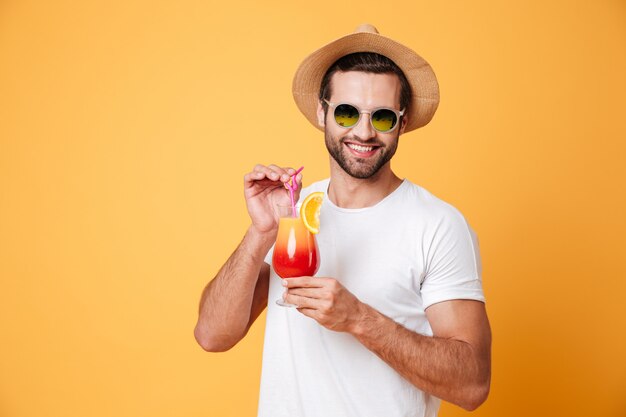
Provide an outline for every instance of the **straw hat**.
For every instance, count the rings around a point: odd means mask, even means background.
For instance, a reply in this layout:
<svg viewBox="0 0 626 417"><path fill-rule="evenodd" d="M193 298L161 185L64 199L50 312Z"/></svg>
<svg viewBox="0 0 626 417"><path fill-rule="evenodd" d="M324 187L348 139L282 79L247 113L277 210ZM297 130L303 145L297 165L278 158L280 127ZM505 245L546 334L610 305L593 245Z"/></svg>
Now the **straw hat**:
<svg viewBox="0 0 626 417"><path fill-rule="evenodd" d="M316 112L322 78L330 66L340 58L346 55L358 52L374 52L385 56L390 59L402 69L412 89L412 99L407 116L408 120L405 133L426 125L432 118L439 104L439 89L436 77L430 65L421 57L411 49L393 40L378 34L377 28L369 24L363 24L356 28L355 32L340 38L326 45L309 55L300 65L294 77L292 87L294 99L299 109L316 128L323 130L318 124Z"/></svg>

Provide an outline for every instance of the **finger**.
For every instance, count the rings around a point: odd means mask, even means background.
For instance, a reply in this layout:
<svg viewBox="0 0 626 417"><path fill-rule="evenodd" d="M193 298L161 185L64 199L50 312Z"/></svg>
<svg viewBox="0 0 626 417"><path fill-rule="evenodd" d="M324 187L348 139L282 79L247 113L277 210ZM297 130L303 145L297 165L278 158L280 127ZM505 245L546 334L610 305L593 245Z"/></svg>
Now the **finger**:
<svg viewBox="0 0 626 417"><path fill-rule="evenodd" d="M262 172L266 173L268 172L268 168L267 166L260 164L256 164L252 171L255 172Z"/></svg>
<svg viewBox="0 0 626 417"><path fill-rule="evenodd" d="M274 164L270 164L267 168L281 176L279 178L281 182L285 183L285 187L288 182L292 182L292 177L295 176L297 171L291 167L279 167ZM302 176L300 174L298 177L301 183Z"/></svg>
<svg viewBox="0 0 626 417"><path fill-rule="evenodd" d="M273 181L279 181L280 179L281 173L277 172L276 172L271 168L269 166L265 166L260 164L257 164L252 172L256 172L264 175L259 177L263 178L267 178Z"/></svg>
<svg viewBox="0 0 626 417"><path fill-rule="evenodd" d="M289 293L283 293L283 300L287 303L297 306L299 308L307 308L316 310L322 307L322 305L319 300L312 298L302 296L298 295L294 295Z"/></svg>
<svg viewBox="0 0 626 417"><path fill-rule="evenodd" d="M255 178L264 177L267 171L267 167L264 166L260 164L258 164L254 166L254 167L250 172L245 175L249 176L251 178Z"/></svg>
<svg viewBox="0 0 626 417"><path fill-rule="evenodd" d="M262 172L254 171L244 175L244 188L250 188L255 185L270 186L282 186L283 182L273 180L267 177L266 173Z"/></svg>
<svg viewBox="0 0 626 417"><path fill-rule="evenodd" d="M257 180L265 178L269 178L269 174L272 172L268 167L261 164L260 164L255 165L255 166L250 174L253 179Z"/></svg>
<svg viewBox="0 0 626 417"><path fill-rule="evenodd" d="M302 181L302 175L300 174L296 174L296 170L292 168L286 168L287 173L288 172L290 180L287 182L291 184L290 188L295 188L296 192L294 195L296 197L296 201L299 197ZM285 186L287 186L287 183L285 183ZM294 179L295 176L295 181Z"/></svg>
<svg viewBox="0 0 626 417"><path fill-rule="evenodd" d="M265 174L261 172L253 171L244 175L244 183L246 184L250 184L265 178Z"/></svg>
<svg viewBox="0 0 626 417"><path fill-rule="evenodd" d="M309 298L318 299L327 298L326 295L328 291L323 288L307 288L300 287L296 288L289 288L285 291L291 295L295 295Z"/></svg>
<svg viewBox="0 0 626 417"><path fill-rule="evenodd" d="M267 167L271 170L271 171L279 175L279 180L284 183L285 182L289 181L290 177L287 170L284 169L273 164L272 164Z"/></svg>
<svg viewBox="0 0 626 417"><path fill-rule="evenodd" d="M323 288L325 283L323 278L318 278L303 276L305 277L286 278L282 280L282 286L289 288Z"/></svg>

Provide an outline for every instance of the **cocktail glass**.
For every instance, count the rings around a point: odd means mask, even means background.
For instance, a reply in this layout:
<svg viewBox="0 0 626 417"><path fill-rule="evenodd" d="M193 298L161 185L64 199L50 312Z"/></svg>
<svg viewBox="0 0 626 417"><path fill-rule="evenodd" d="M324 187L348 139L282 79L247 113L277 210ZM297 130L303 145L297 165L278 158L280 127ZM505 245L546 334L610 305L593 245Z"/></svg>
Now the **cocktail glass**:
<svg viewBox="0 0 626 417"><path fill-rule="evenodd" d="M292 206L277 206L277 210L279 217L279 227L273 254L272 264L275 271L282 279L287 278L305 276L312 276L317 272L320 262L318 246L314 235L307 229L299 215L299 210L295 210L295 217ZM275 302L280 306L291 307L297 307L287 303L281 298Z"/></svg>

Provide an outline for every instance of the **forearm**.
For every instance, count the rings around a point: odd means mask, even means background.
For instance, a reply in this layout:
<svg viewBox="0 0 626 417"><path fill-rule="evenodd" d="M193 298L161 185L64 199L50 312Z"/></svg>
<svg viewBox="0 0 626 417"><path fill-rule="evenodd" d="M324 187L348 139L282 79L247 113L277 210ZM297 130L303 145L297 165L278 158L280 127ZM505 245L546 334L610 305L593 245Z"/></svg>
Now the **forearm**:
<svg viewBox="0 0 626 417"><path fill-rule="evenodd" d="M200 303L198 320L195 330L196 340L207 350L216 351L227 350L240 340L245 334L250 317L255 290L264 259L275 238L267 234L258 233L252 226L247 232L242 241L220 270L216 276L204 289Z"/></svg>
<svg viewBox="0 0 626 417"><path fill-rule="evenodd" d="M458 340L426 336L411 331L375 310L364 304L361 318L351 332L362 344L377 355L416 387L437 397L458 405L472 411L485 400L488 392L490 375L489 362L485 363L480 353L468 343Z"/></svg>

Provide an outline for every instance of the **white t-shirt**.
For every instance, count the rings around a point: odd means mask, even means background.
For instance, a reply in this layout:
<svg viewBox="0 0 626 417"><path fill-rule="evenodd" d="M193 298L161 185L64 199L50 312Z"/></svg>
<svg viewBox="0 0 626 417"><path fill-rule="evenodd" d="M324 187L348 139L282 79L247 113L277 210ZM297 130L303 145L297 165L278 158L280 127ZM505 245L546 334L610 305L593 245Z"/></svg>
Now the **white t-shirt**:
<svg viewBox="0 0 626 417"><path fill-rule="evenodd" d="M328 198L324 198L320 218L320 231L317 237L321 264L316 276L336 278L359 299L407 328L420 334L432 336L432 331L425 315L425 309L432 304L451 299L468 299L484 301L481 280L481 267L476 236L459 211L408 180L404 180L396 190L371 208L346 209L335 206ZM441 400L416 388L350 334L331 331L294 309L275 305L284 291L280 278L271 269L258 417L435 417ZM302 189L300 200L315 191L328 192L329 178ZM265 259L271 266L272 250Z"/></svg>

